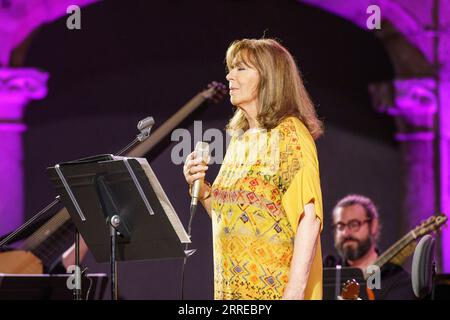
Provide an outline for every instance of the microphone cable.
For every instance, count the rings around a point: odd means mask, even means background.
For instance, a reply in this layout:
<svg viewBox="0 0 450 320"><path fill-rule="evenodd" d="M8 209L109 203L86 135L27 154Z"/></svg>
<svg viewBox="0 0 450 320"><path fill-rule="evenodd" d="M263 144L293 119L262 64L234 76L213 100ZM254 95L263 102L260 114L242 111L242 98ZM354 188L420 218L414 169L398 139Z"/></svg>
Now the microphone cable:
<svg viewBox="0 0 450 320"><path fill-rule="evenodd" d="M203 183L203 177L202 179L198 179L193 182L192 189L190 207L190 216L187 233L190 241L191 239L191 230L193 219L195 215L197 208L199 197L200 188ZM196 156L201 158L204 163L208 163L209 153L209 144L201 141L197 142L195 149ZM183 260L181 280L181 300L184 300L185 280L185 270L187 259L193 252L188 252L189 243L185 243L185 256Z"/></svg>
<svg viewBox="0 0 450 320"><path fill-rule="evenodd" d="M185 280L185 268L187 261L188 256L186 256L183 260L181 275L181 300L184 300ZM197 205L195 204L191 204L190 207L190 215L187 232L189 237L190 240L191 238L191 231L193 219L195 215L197 207ZM189 243L185 243L185 254L188 255L187 250L188 252L189 247Z"/></svg>

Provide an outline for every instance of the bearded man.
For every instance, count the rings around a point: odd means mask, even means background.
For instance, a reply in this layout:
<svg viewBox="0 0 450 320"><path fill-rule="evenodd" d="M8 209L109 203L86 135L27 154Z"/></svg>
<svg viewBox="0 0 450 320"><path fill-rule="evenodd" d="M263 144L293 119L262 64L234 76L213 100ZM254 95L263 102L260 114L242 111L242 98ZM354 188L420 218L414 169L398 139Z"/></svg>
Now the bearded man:
<svg viewBox="0 0 450 320"><path fill-rule="evenodd" d="M352 194L338 201L333 210L333 221L334 245L340 257L337 263L343 266L360 268L364 273L367 268L375 263L379 256L377 245L380 234L380 225L378 211L371 199L361 195ZM373 289L376 300L405 300L416 299L412 289L411 276L402 267L391 263L387 263L381 267L381 289ZM324 266L331 266L329 262Z"/></svg>

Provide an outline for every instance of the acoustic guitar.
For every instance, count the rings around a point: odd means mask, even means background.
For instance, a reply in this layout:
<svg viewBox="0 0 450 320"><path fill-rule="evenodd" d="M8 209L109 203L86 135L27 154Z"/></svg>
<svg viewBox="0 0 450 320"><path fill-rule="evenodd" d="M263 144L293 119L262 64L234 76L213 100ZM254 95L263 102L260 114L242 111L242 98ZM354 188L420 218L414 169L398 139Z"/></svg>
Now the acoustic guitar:
<svg viewBox="0 0 450 320"><path fill-rule="evenodd" d="M445 214L441 213L432 216L418 225L390 247L375 261L374 265L377 265L380 269L389 262L399 265L403 264L404 260L413 253L416 245L416 240L427 234L439 231L442 226L447 222L448 218ZM359 299L359 294L360 290L358 282L356 280L352 279L343 284L342 287L341 298L345 300L355 300ZM375 296L373 292L369 287L367 290L368 300L375 300ZM373 273L364 272L364 277L366 281Z"/></svg>
<svg viewBox="0 0 450 320"><path fill-rule="evenodd" d="M376 265L381 269L387 262L393 263L398 265L402 265L405 259L411 255L414 251L417 243L416 240L427 234L439 231L442 225L446 223L448 219L446 215L442 213L438 213L423 221L411 231L406 234L399 240L385 251L375 262L374 265ZM365 279L369 278L372 274L365 273Z"/></svg>

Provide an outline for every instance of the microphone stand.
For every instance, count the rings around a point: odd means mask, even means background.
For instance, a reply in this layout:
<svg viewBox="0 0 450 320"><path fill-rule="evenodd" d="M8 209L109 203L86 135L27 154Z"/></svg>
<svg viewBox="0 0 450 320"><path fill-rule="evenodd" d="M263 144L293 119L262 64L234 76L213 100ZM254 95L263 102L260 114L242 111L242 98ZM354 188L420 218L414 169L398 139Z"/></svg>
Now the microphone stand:
<svg viewBox="0 0 450 320"><path fill-rule="evenodd" d="M12 232L0 242L0 249L1 249L9 243L21 233L24 231L47 212L57 204L60 202L60 197L58 194L53 202L49 204L35 215L27 221L22 225Z"/></svg>
<svg viewBox="0 0 450 320"><path fill-rule="evenodd" d="M33 224L47 212L60 202L60 195L56 196L54 201L49 204L44 208L15 230L2 240L0 242L0 250ZM119 156L125 155L131 150L150 136L151 129L154 124L154 120L153 117L147 117L139 121L137 127L140 132L132 142L119 151L116 155ZM81 272L78 272L79 268L79 262L80 258L79 253L79 234L77 230L76 232L75 251L76 255L75 260L76 264L75 269L75 284L81 284ZM81 300L81 289L76 285L74 290L75 300Z"/></svg>
<svg viewBox="0 0 450 320"><path fill-rule="evenodd" d="M133 141L132 141L126 146L116 153L115 155L120 156L128 154L128 153L138 145L149 137L153 124L154 126L154 121L153 117L148 117L138 122L137 128L140 132Z"/></svg>

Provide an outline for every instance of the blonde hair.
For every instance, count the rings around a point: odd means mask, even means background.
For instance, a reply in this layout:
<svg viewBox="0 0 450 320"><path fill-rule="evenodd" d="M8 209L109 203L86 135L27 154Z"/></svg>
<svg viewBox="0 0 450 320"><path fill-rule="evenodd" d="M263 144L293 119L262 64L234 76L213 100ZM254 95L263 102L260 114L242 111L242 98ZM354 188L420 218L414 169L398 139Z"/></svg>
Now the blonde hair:
<svg viewBox="0 0 450 320"><path fill-rule="evenodd" d="M258 88L258 94L259 108L257 117L258 125L263 128L269 130L274 128L285 118L289 116L294 116L301 120L308 129L313 138L316 139L322 135L323 131L322 123L318 118L313 104L305 88L297 66L291 54L278 41L271 39L245 39L234 41L229 47L226 53L226 60L227 68L230 70L236 58L240 58L244 64L253 66L259 72L260 80ZM227 125L227 129L232 130L247 130L249 125L244 113L241 109L237 109Z"/></svg>

